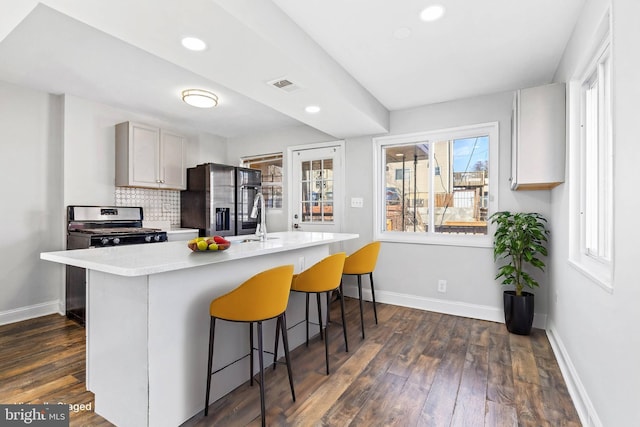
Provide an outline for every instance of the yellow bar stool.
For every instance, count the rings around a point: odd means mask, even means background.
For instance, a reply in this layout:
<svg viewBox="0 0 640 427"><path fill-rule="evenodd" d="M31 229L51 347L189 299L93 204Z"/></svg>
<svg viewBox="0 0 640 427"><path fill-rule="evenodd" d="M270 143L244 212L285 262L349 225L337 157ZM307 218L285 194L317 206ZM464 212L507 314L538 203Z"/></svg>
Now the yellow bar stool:
<svg viewBox="0 0 640 427"><path fill-rule="evenodd" d="M365 338L365 334L363 314L363 302L361 276L366 274L369 275L373 305L375 323L378 324L375 296L373 277L373 272L375 268L380 248L380 242L373 242L364 246L346 258L343 271L343 275L357 275L357 280L360 309L361 326L363 339Z"/></svg>
<svg viewBox="0 0 640 427"><path fill-rule="evenodd" d="M309 294L316 293L321 340L323 338L325 342L326 372L329 375L328 335L326 330L329 317L328 312L325 327L324 339L322 333L322 315L320 301L320 293L326 293L327 301L327 310L329 310L330 296L331 292L341 287L341 278L346 255L343 251L329 256L325 258L299 274L293 276L291 287L292 291L306 293L306 309L307 347L309 340ZM341 305L342 321L345 344L345 351L348 352L348 346L346 325L344 311L343 292L339 292ZM278 332L276 328L276 349L275 354L277 354Z"/></svg>
<svg viewBox="0 0 640 427"><path fill-rule="evenodd" d="M228 321L249 323L250 347L250 384L253 385L253 349L253 324L257 323L258 351L259 365L260 369L259 378L262 426L265 426L264 374L263 351L262 322L277 317L277 327L282 329L283 342L290 386L294 403L295 397L287 335L285 311L287 307L293 273L293 265L286 265L264 271L252 277L230 292L211 301L210 312L211 316L207 380L204 415L208 415L209 400L212 375L212 369L214 349L214 337L216 318Z"/></svg>

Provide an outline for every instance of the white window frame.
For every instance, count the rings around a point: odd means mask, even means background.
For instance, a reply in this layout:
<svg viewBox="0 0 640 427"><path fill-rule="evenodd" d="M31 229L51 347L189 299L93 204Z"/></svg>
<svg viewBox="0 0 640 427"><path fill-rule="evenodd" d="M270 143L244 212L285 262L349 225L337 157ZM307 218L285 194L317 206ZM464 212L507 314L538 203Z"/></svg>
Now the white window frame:
<svg viewBox="0 0 640 427"><path fill-rule="evenodd" d="M422 142L427 141L432 142L473 137L480 135L489 135L489 197L488 216L497 211L498 201L499 158L498 154L499 140L499 126L498 122L485 123L431 131L416 133L381 137L373 139L374 145L373 165L375 183L374 188L374 204L375 208L374 221L374 239L382 241L457 246L480 247L493 247L493 228L488 221L487 235L474 235L435 233L432 226L428 232L412 232L386 231L385 199L384 195L386 186L385 178L383 149L391 146Z"/></svg>
<svg viewBox="0 0 640 427"><path fill-rule="evenodd" d="M612 82L612 52L608 15L603 21L598 37L581 72L572 83L571 90L575 93L572 98L578 107L578 125L574 127L576 136L572 141L577 153L572 159L575 170L574 178L575 182L572 187L572 235L569 261L576 268L609 293L613 293L613 232L614 228L613 205L613 121L611 92ZM597 82L597 109L588 109L587 91ZM597 130L591 132L586 120L596 120Z"/></svg>

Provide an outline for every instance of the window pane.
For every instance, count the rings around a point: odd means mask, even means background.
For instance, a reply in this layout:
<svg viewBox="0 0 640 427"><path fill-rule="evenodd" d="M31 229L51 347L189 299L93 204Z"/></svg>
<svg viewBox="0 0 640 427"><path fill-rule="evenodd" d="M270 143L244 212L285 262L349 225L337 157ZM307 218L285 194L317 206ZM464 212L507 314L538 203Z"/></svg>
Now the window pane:
<svg viewBox="0 0 640 427"><path fill-rule="evenodd" d="M597 66L594 72L586 81L583 87L584 93L584 164L583 176L584 190L583 195L584 235L584 252L593 257L606 261L610 260L611 254L611 216L612 212L610 166L611 153L610 143L611 139L610 130L610 103L609 94L610 88L609 59L606 55Z"/></svg>
<svg viewBox="0 0 640 427"><path fill-rule="evenodd" d="M580 111L580 127L574 138L569 138L571 167L579 172L569 187L571 203L575 207L570 218L571 235L576 237L570 240L569 253L571 262L591 277L596 283L609 292L613 292L613 231L614 227L613 206L613 149L611 89L614 77L611 72L611 35L608 25L605 29L607 33L595 44L590 49L593 53L588 61L580 82L580 98L567 100Z"/></svg>
<svg viewBox="0 0 640 427"><path fill-rule="evenodd" d="M333 221L333 203L328 202L324 202L326 203L323 203L323 219L326 223L327 222Z"/></svg>
<svg viewBox="0 0 640 427"><path fill-rule="evenodd" d="M282 208L282 153L277 153L265 155L246 157L242 159L242 166L254 169L261 170L262 187L262 191L265 197L265 205L269 208Z"/></svg>
<svg viewBox="0 0 640 427"><path fill-rule="evenodd" d="M308 182L302 182L301 185L302 185L301 190L301 200L306 202L311 200L311 194L309 184Z"/></svg>
<svg viewBox="0 0 640 427"><path fill-rule="evenodd" d="M477 137L430 142L421 141L412 144L383 147L383 154L385 161L385 227L386 231L451 233L462 234L487 234L488 191L489 185L488 165L489 161L489 136ZM429 230L430 212L435 226L433 230ZM431 191L434 198L429 198Z"/></svg>
<svg viewBox="0 0 640 427"><path fill-rule="evenodd" d="M331 180L329 181L325 181L324 186L325 188L323 194L323 200L328 201L333 201L333 181Z"/></svg>
<svg viewBox="0 0 640 427"><path fill-rule="evenodd" d="M263 184L262 189L263 193L265 194L267 206L269 208L282 208L282 185L268 186Z"/></svg>
<svg viewBox="0 0 640 427"><path fill-rule="evenodd" d="M472 234L487 234L487 229L488 167L488 153L489 139L486 135L476 137L434 142L434 161L436 168L434 179L434 192L436 200L434 211L435 232L443 233Z"/></svg>
<svg viewBox="0 0 640 427"><path fill-rule="evenodd" d="M315 180L322 178L322 161L320 160L315 160L311 162L312 177Z"/></svg>
<svg viewBox="0 0 640 427"><path fill-rule="evenodd" d="M333 170L333 159L327 159L323 160L323 178L326 179L330 179L332 178Z"/></svg>
<svg viewBox="0 0 640 427"><path fill-rule="evenodd" d="M427 231L428 217L429 173L429 152L427 143L416 144L388 147L384 149L385 165L385 201L386 231L398 231L423 232Z"/></svg>
<svg viewBox="0 0 640 427"><path fill-rule="evenodd" d="M301 213L302 211L302 222L310 222L311 220L311 203L309 202L302 202Z"/></svg>
<svg viewBox="0 0 640 427"><path fill-rule="evenodd" d="M311 162L302 162L301 165L301 171L302 169L301 177L303 181L307 181L311 179Z"/></svg>
<svg viewBox="0 0 640 427"><path fill-rule="evenodd" d="M584 202L585 206L584 210L585 230L585 245L587 253L598 256L598 184L599 175L598 166L598 82L596 78L585 90L585 174L584 179L585 185Z"/></svg>
<svg viewBox="0 0 640 427"><path fill-rule="evenodd" d="M333 159L318 159L302 163L302 173L303 181L301 182L302 216L302 222L311 222L316 223L329 222L333 221Z"/></svg>

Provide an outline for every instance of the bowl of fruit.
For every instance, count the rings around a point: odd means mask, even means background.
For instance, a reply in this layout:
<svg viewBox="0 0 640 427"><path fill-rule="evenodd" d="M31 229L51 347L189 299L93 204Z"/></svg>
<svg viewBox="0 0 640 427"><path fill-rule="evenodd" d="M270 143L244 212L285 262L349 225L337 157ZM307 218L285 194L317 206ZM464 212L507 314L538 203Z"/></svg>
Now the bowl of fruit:
<svg viewBox="0 0 640 427"><path fill-rule="evenodd" d="M221 236L214 236L210 237L200 237L193 239L188 242L188 247L194 252L214 252L226 250L230 247L231 243L227 240Z"/></svg>

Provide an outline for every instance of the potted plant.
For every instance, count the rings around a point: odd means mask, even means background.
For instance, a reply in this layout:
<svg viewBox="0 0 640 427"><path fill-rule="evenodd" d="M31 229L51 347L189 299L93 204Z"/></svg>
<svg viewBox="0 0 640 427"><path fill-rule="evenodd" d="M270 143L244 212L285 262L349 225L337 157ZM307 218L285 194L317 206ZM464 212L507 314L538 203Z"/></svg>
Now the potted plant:
<svg viewBox="0 0 640 427"><path fill-rule="evenodd" d="M544 272L545 264L538 256L547 256L546 242L549 232L546 227L547 220L541 215L537 213L514 213L507 211L494 213L490 218L491 223L497 225L494 237L494 261L503 259L507 262L500 266L495 279L502 279L502 285L514 285L516 290L506 290L503 295L504 303L505 323L509 332L522 335L528 335L531 330L534 314L534 294L523 291L525 286L532 289L540 285L525 269L532 267L538 268Z"/></svg>

